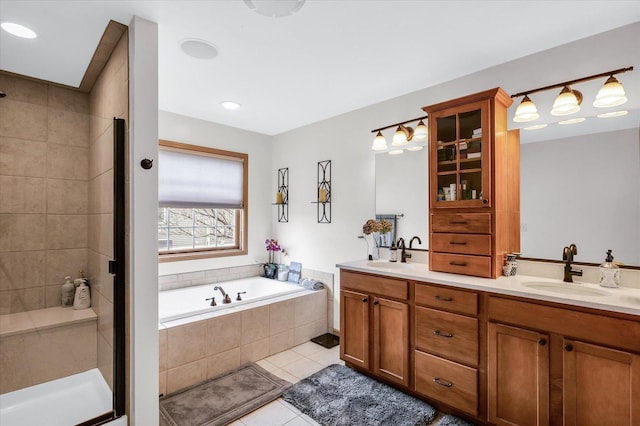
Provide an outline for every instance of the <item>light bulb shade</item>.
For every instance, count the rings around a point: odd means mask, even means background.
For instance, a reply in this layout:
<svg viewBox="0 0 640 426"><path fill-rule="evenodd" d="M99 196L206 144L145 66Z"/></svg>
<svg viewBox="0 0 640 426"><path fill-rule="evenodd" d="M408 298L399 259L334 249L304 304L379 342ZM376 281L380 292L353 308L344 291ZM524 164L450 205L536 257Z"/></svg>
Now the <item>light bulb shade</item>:
<svg viewBox="0 0 640 426"><path fill-rule="evenodd" d="M375 151L387 149L387 145L385 137L384 137L380 131L378 131L378 132L374 139L371 149Z"/></svg>
<svg viewBox="0 0 640 426"><path fill-rule="evenodd" d="M407 144L412 140L414 133L413 128L400 125L394 134L392 141L392 146L403 146Z"/></svg>
<svg viewBox="0 0 640 426"><path fill-rule="evenodd" d="M418 140L426 140L428 135L428 129L426 125L424 124L423 120L420 120L414 131L414 134L413 139Z"/></svg>
<svg viewBox="0 0 640 426"><path fill-rule="evenodd" d="M527 122L532 121L539 118L539 115L537 111L537 107L535 105L527 95L525 96L517 108L513 120L515 122Z"/></svg>
<svg viewBox="0 0 640 426"><path fill-rule="evenodd" d="M600 89L593 104L596 107L611 107L624 104L628 100L622 85L614 76L610 76L605 83Z"/></svg>
<svg viewBox="0 0 640 426"><path fill-rule="evenodd" d="M564 86L564 87L554 102L551 112L552 115L556 116L560 116L572 114L578 112L583 98L581 92L569 88L569 86Z"/></svg>

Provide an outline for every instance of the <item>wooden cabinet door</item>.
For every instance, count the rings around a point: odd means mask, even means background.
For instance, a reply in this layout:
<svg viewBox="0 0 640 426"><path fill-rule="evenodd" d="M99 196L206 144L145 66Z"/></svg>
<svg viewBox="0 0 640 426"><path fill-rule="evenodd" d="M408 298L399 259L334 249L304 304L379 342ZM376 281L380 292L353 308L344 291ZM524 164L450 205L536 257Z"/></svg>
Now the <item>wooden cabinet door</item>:
<svg viewBox="0 0 640 426"><path fill-rule="evenodd" d="M362 293L346 290L342 290L340 298L340 328L341 336L340 355L342 360L365 369L370 369L369 350L369 295Z"/></svg>
<svg viewBox="0 0 640 426"><path fill-rule="evenodd" d="M373 297L373 339L374 373L379 376L405 386L409 386L409 325L408 304L377 297Z"/></svg>
<svg viewBox="0 0 640 426"><path fill-rule="evenodd" d="M488 388L489 422L496 425L517 425L521 426L536 425L549 425L549 339L547 335L536 332L489 322L488 329Z"/></svg>
<svg viewBox="0 0 640 426"><path fill-rule="evenodd" d="M563 405L564 425L571 426L609 425L624 426L640 425L640 356L631 353L571 340L564 339L563 364Z"/></svg>

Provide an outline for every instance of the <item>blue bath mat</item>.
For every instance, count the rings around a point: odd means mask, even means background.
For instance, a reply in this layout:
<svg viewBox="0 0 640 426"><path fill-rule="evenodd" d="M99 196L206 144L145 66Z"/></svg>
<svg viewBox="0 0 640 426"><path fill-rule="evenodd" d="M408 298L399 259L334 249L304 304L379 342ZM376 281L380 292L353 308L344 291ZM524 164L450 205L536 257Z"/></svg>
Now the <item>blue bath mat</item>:
<svg viewBox="0 0 640 426"><path fill-rule="evenodd" d="M291 404L323 426L351 426L356 425L379 426L420 426L430 424L435 418L436 410L427 403L341 365L334 364L302 380L288 389L283 395L283 399Z"/></svg>

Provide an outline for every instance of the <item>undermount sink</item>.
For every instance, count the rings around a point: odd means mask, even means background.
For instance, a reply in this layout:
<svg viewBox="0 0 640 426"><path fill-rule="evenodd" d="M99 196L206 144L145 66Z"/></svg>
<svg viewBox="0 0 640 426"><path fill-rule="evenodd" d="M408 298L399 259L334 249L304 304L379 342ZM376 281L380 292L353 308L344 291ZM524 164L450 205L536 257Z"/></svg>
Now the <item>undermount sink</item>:
<svg viewBox="0 0 640 426"><path fill-rule="evenodd" d="M559 283L543 281L531 281L522 283L522 286L538 290L550 292L567 295L590 296L609 296L611 293L605 290L602 290L597 288L587 287L582 284Z"/></svg>
<svg viewBox="0 0 640 426"><path fill-rule="evenodd" d="M407 263L393 262L382 260L379 260L375 261L371 261L367 262L367 266L378 268L389 269L401 269L405 268L408 264Z"/></svg>

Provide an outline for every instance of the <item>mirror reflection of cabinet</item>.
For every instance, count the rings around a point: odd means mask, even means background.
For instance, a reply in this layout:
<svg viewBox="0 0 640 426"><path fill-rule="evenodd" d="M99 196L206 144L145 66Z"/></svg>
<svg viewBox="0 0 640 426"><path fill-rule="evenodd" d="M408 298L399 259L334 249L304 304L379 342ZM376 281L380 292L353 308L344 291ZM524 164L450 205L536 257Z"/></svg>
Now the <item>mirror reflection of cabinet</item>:
<svg viewBox="0 0 640 426"><path fill-rule="evenodd" d="M429 116L429 128L430 236L429 269L436 271L494 278L500 275L505 253L520 252L519 193L519 132L507 132L507 109L512 103L511 99L500 87L482 92L422 108Z"/></svg>

